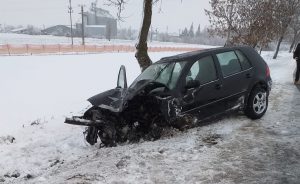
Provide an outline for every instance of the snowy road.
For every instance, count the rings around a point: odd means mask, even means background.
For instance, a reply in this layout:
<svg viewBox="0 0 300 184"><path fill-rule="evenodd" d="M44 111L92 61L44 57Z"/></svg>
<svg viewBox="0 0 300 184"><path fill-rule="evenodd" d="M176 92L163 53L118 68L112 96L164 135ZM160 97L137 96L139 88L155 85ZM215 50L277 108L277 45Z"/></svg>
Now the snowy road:
<svg viewBox="0 0 300 184"><path fill-rule="evenodd" d="M99 149L85 144L82 133L82 127L76 127L63 124L63 117L58 114L46 121L41 121L39 125L28 126L11 132L16 139L16 143L10 144L0 143L0 182L9 183L205 183L296 183L300 183L300 88L292 85L292 73L294 65L291 54L281 53L278 60L271 60L271 53L264 53L264 57L269 64L274 84L270 97L269 109L262 119L255 121L250 120L242 115L234 115L198 128L191 129L185 132L171 131L160 140L153 142L143 142L136 144L127 144L112 148ZM88 92L75 92L70 98L78 97L82 98L100 89L92 89ZM125 61L125 65L131 73L139 69L132 63ZM97 66L90 56L86 56L87 65L95 67ZM117 60L126 56L115 54L110 60ZM83 84L85 80L78 77L73 80ZM55 65L47 63L47 67L52 66L50 71L55 70ZM0 63L0 68L6 67L8 69L7 63ZM115 68L121 63L117 63L107 67ZM63 87L62 82L57 82L62 92ZM0 104L0 109L10 105L8 104ZM66 60L75 58L71 56L64 56ZM26 113L30 113L30 109L23 108ZM42 72L44 66L37 64ZM128 80L133 80L135 75L131 75ZM62 65L67 69L68 61ZM0 137L10 130L1 132ZM62 71L58 70L55 74L60 75ZM48 60L61 56L51 56ZM6 87L11 87L10 83L5 83ZM60 109L61 114L68 112ZM70 84L67 90L73 90ZM10 176L15 175L21 174L16 178ZM152 57L160 58L160 54ZM15 81L14 85L22 85ZM38 103L33 99L31 103ZM107 83L107 88L112 87ZM54 90L52 94L58 94ZM1 128L5 125L0 123ZM10 71L14 70L12 65ZM89 84L94 84L91 80ZM63 96L68 94L63 92ZM50 97L52 93L47 93ZM50 78L47 82L51 82Z"/></svg>

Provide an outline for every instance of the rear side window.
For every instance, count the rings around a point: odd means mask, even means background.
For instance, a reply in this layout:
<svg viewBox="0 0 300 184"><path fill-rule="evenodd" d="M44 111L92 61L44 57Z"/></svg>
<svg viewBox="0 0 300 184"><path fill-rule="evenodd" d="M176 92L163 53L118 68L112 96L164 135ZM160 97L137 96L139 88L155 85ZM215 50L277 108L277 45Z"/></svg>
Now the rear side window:
<svg viewBox="0 0 300 184"><path fill-rule="evenodd" d="M226 52L217 54L217 57L221 67L222 72L224 77L240 72L242 71L241 66L238 58L234 51L229 51L231 52Z"/></svg>
<svg viewBox="0 0 300 184"><path fill-rule="evenodd" d="M242 66L243 71L244 70L248 70L247 69L251 68L251 65L249 61L246 57L241 51L237 50L235 51L239 59Z"/></svg>

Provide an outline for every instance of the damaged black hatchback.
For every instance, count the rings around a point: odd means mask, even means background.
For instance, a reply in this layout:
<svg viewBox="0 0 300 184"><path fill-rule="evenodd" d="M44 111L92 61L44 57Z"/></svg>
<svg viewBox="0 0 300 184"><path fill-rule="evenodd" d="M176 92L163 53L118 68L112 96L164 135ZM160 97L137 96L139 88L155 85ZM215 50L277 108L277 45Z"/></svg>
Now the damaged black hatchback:
<svg viewBox="0 0 300 184"><path fill-rule="evenodd" d="M174 127L179 129L183 129L193 127L203 121L227 112L238 111L242 111L249 117L253 119L261 118L266 112L268 105L268 98L272 83L269 68L266 63L256 51L250 47L234 47L230 48L220 48L196 51L169 57L163 58L150 66L127 87L126 73L124 65L120 69L117 83L117 87L92 97L88 100L93 106L85 112L83 116L78 117L66 118L65 123L71 124L88 126L85 136L86 140L92 145L96 143L99 137L103 146L115 146L117 142L137 141L141 138L148 140L158 139L165 127Z"/></svg>

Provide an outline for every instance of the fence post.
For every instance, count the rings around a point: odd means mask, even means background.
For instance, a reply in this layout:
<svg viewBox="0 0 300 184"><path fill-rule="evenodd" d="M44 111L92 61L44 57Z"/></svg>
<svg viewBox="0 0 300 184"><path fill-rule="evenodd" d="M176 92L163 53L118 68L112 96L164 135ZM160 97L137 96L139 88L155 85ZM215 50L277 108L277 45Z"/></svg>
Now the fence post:
<svg viewBox="0 0 300 184"><path fill-rule="evenodd" d="M27 43L26 46L26 53L29 54L29 47Z"/></svg>
<svg viewBox="0 0 300 184"><path fill-rule="evenodd" d="M10 52L10 48L8 43L7 45L7 49L9 56L11 55Z"/></svg>

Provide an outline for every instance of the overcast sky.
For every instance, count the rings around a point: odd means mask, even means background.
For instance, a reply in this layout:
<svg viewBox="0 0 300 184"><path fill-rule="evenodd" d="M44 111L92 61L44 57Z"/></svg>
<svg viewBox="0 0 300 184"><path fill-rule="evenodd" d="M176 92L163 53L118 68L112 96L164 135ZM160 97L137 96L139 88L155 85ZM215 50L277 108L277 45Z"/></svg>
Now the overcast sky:
<svg viewBox="0 0 300 184"><path fill-rule="evenodd" d="M0 24L19 25L26 25L31 24L40 27L60 24L69 25L69 17L67 13L69 0L0 0ZM189 27L193 21L195 30L200 23L202 28L209 24L207 16L205 16L204 9L209 9L209 0L181 0L162 0L162 4L157 4L153 11L153 21L152 23L153 29L157 29L161 32L168 30L168 32L176 32L185 27ZM123 28L131 27L135 29L139 28L141 24L142 14L142 0L128 0L128 4L125 6L125 10L122 14L125 18L125 22L120 22L118 27ZM74 8L73 19L74 22L80 22L79 12L80 12L79 4L86 4L85 10L90 8L90 3L95 0L72 0L72 7ZM112 15L116 16L116 8L104 5L105 0L98 0L98 7L109 10ZM161 11L159 11L159 7L161 7Z"/></svg>

